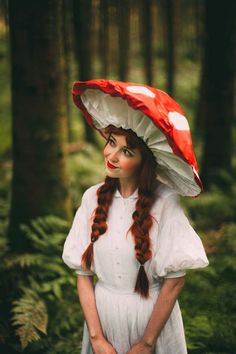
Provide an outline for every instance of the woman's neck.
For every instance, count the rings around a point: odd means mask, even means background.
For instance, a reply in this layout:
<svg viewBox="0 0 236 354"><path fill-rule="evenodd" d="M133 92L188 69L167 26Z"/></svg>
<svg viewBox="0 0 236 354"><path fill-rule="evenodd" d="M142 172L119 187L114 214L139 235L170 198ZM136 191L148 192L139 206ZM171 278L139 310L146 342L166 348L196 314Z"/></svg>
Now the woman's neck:
<svg viewBox="0 0 236 354"><path fill-rule="evenodd" d="M122 197L127 198L132 195L137 188L138 186L138 184L136 180L132 180L134 181L120 179L118 188Z"/></svg>

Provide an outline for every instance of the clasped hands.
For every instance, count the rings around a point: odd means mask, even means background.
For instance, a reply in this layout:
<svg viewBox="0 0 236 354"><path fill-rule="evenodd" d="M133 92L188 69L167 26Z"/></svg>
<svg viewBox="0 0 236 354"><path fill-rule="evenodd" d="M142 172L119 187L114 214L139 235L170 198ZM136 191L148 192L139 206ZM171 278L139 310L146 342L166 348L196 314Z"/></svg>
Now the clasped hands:
<svg viewBox="0 0 236 354"><path fill-rule="evenodd" d="M92 341L92 346L94 354L117 354L116 350L113 347L108 341L104 339L99 339L101 340ZM154 346L152 346L141 340L130 348L128 352L124 354L153 354L155 349Z"/></svg>
<svg viewBox="0 0 236 354"><path fill-rule="evenodd" d="M133 346L131 348L126 354L150 354L154 353L155 347L150 345L145 342L141 340L141 341L137 343Z"/></svg>

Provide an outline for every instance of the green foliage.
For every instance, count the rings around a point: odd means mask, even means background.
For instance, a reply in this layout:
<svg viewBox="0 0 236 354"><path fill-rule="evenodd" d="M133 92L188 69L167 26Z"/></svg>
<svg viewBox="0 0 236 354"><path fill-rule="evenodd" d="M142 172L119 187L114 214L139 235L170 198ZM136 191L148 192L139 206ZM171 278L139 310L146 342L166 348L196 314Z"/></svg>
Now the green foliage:
<svg viewBox="0 0 236 354"><path fill-rule="evenodd" d="M0 305L9 308L0 321L0 336L7 347L19 351L20 349L18 345L12 341L14 334L19 337L22 349L27 353L36 351L38 353L76 353L80 343L83 319L76 293L75 276L63 263L61 257L63 244L66 236L69 230L69 226L65 221L53 216L41 218L33 220L30 225L22 225L22 229L27 237L30 241L32 248L32 252L25 254L13 254L7 250L7 246L2 248L6 251L2 254L2 260L3 268L1 271L1 275L4 280L0 285L0 291L4 293L7 288L11 288L11 296ZM3 328L6 321L8 322L8 332ZM71 336L71 346L68 348L68 340ZM11 319L9 317L9 310L12 314ZM74 351L71 349L74 345ZM11 278L13 282L9 281Z"/></svg>
<svg viewBox="0 0 236 354"><path fill-rule="evenodd" d="M199 198L193 199L186 199L183 201L186 206L188 210L189 214L194 222L200 230L215 230L220 227L222 223L229 222L236 220L236 188L233 186L229 194L224 191L216 188L209 192L204 192Z"/></svg>
<svg viewBox="0 0 236 354"><path fill-rule="evenodd" d="M187 345L189 350L197 350L195 349L201 350L205 349L206 351L206 347L205 343L207 339L211 337L213 333L212 327L209 318L205 315L197 315L193 317L189 317L186 315L188 314L183 311L183 315L186 319L185 326L185 333L188 340Z"/></svg>
<svg viewBox="0 0 236 354"><path fill-rule="evenodd" d="M202 270L192 271L187 274L186 286L180 298L185 326L189 354L200 354L204 353L208 354L212 353L229 354L233 354L236 347L236 300L235 296L236 290L236 286L235 282L236 272L235 256L236 252L236 223L232 222L223 222L225 216L221 215L221 219L216 224L217 228L209 230L205 229L205 246L209 256L210 264L208 267ZM222 201L223 195L212 195L208 195L207 202L215 200L218 205L214 205L215 209L220 208L223 210ZM209 228L212 222L210 219L207 224L206 210L201 210L202 215L205 215L205 227ZM228 204L229 202L228 211L235 201L228 197ZM209 220L211 217L211 210L209 210ZM227 219L231 219L231 215L227 215ZM197 204L196 208L200 211Z"/></svg>
<svg viewBox="0 0 236 354"><path fill-rule="evenodd" d="M79 153L75 155L71 155L69 159L70 177L70 184L71 196L75 205L78 205L78 201L80 200L84 190L93 185L99 182L104 180L105 173L104 166L102 151L102 147L100 149L90 144L85 144L83 149ZM105 141L101 141L101 145L103 145Z"/></svg>
<svg viewBox="0 0 236 354"><path fill-rule="evenodd" d="M29 343L40 340L40 336L38 332L42 332L43 334L47 334L47 330L48 318L47 310L45 304L33 290L24 289L24 295L20 299L13 302L13 307L12 311L14 315L12 316L13 321L13 325L18 327L16 333L20 338L21 344L23 349L25 349Z"/></svg>

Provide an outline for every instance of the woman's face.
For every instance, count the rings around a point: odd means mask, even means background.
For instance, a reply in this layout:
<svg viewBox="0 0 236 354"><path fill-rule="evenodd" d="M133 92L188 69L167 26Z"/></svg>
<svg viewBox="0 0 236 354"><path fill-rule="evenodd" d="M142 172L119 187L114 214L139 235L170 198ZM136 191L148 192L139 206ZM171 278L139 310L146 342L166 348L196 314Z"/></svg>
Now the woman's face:
<svg viewBox="0 0 236 354"><path fill-rule="evenodd" d="M141 164L142 159L141 152L137 149L132 149L128 147L125 136L121 135L117 135L112 133L109 137L106 145L104 149L104 155L106 167L106 172L109 177L129 180L133 180L137 175L138 170Z"/></svg>

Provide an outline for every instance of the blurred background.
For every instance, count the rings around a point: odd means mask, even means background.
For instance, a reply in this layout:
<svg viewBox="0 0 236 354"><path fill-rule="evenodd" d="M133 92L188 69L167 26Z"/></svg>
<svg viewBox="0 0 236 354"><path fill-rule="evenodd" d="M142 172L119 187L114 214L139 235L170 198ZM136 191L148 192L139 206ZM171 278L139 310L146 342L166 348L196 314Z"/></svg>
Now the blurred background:
<svg viewBox="0 0 236 354"><path fill-rule="evenodd" d="M186 213L203 241L211 264L204 270L188 272L185 288L180 297L189 354L236 354L236 259L236 157L235 153L236 129L235 118L236 4L234 0L113 0L0 0L0 250L0 347L1 353L75 354L80 352L83 320L76 292L76 276L62 263L61 256L63 244L84 189L104 179L102 154L103 140L87 126L72 101L71 88L74 81L103 78L149 84L167 92L180 103L190 123L194 145L205 190L198 199L182 199Z"/></svg>

